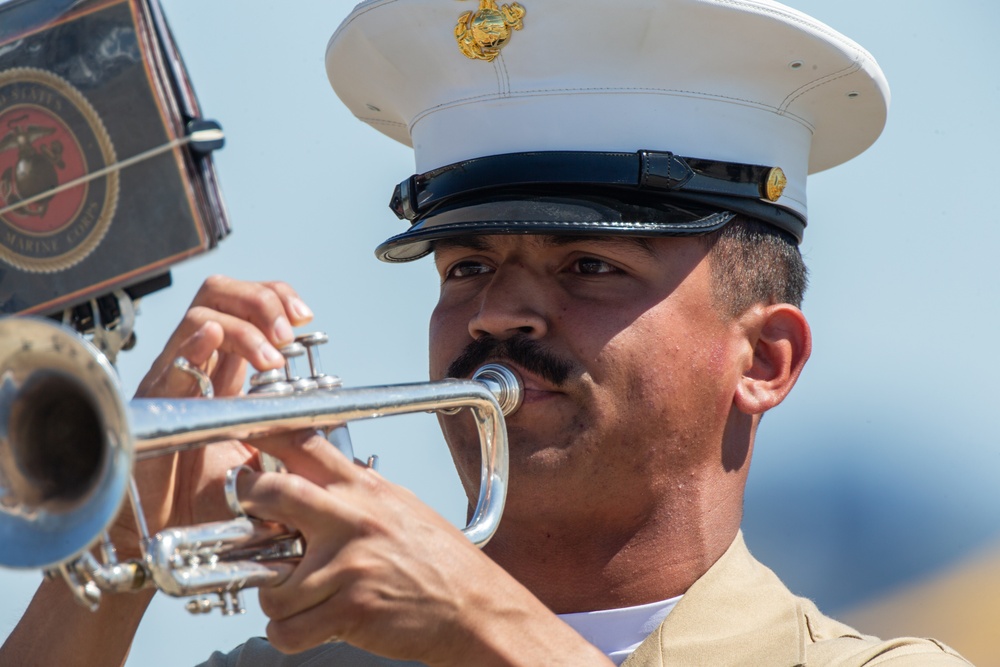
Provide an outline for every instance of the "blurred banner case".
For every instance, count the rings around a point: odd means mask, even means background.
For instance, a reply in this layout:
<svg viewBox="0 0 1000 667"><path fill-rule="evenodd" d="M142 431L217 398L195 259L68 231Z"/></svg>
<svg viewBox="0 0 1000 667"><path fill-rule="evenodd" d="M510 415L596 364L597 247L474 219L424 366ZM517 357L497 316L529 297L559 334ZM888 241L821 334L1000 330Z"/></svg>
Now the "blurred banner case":
<svg viewBox="0 0 1000 667"><path fill-rule="evenodd" d="M213 122L203 120L187 74L157 2L143 0L0 0L0 312L54 314L119 289L136 298L169 284L169 266L212 248L230 231L210 152L222 146L222 132Z"/></svg>

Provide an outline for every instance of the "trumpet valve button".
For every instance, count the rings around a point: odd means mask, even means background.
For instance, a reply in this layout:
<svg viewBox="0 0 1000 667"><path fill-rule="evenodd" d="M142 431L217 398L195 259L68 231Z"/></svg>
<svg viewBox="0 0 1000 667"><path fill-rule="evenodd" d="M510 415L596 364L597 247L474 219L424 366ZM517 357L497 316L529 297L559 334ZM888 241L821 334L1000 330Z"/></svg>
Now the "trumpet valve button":
<svg viewBox="0 0 1000 667"><path fill-rule="evenodd" d="M323 374L313 378L317 383L319 389L326 390L334 389L342 386L342 381L339 377L325 374Z"/></svg>
<svg viewBox="0 0 1000 667"><path fill-rule="evenodd" d="M285 379L285 372L281 369L274 369L260 372L251 375L250 382L251 387L257 387L279 382Z"/></svg>
<svg viewBox="0 0 1000 667"><path fill-rule="evenodd" d="M294 342L279 349L280 353L287 358L293 358L301 356L306 353L306 348L301 342Z"/></svg>
<svg viewBox="0 0 1000 667"><path fill-rule="evenodd" d="M323 332L311 332L313 333L304 334L296 337L295 341L307 347L312 347L312 346L325 344L330 340L327 334Z"/></svg>
<svg viewBox="0 0 1000 667"><path fill-rule="evenodd" d="M292 365L292 360L298 357L305 355L307 349L300 343L294 342L279 349L280 353L285 357L285 365L286 381L293 383L298 380L298 376L294 371Z"/></svg>
<svg viewBox="0 0 1000 667"><path fill-rule="evenodd" d="M188 612L192 614L205 614L210 613L216 608L220 606L219 602L204 597L202 598L192 599L186 603L185 607Z"/></svg>
<svg viewBox="0 0 1000 667"><path fill-rule="evenodd" d="M315 332L302 335L296 338L296 342L304 346L310 369L311 378L318 380L325 375L321 369L318 346L325 344L329 341L328 335L323 332Z"/></svg>
<svg viewBox="0 0 1000 667"><path fill-rule="evenodd" d="M300 378L296 377L291 380L291 384L295 392L301 393L302 392L314 391L319 387L318 382L312 378Z"/></svg>
<svg viewBox="0 0 1000 667"><path fill-rule="evenodd" d="M274 369L254 374L250 379L250 388L248 393L256 395L286 395L294 392L294 388L292 384L287 381L287 373L282 369Z"/></svg>

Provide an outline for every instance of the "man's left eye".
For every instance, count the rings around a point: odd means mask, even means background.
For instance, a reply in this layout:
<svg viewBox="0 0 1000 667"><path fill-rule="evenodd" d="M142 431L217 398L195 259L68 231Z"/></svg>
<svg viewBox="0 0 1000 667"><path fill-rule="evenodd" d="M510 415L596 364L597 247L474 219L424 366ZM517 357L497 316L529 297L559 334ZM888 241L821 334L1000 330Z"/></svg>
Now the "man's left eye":
<svg viewBox="0 0 1000 667"><path fill-rule="evenodd" d="M453 265L447 272L446 278L461 278L472 277L488 273L491 269L485 263L469 260L461 261Z"/></svg>
<svg viewBox="0 0 1000 667"><path fill-rule="evenodd" d="M573 270L578 273L582 274L591 275L613 273L618 272L618 269L606 261L597 258L589 257L585 257L576 260L573 265Z"/></svg>

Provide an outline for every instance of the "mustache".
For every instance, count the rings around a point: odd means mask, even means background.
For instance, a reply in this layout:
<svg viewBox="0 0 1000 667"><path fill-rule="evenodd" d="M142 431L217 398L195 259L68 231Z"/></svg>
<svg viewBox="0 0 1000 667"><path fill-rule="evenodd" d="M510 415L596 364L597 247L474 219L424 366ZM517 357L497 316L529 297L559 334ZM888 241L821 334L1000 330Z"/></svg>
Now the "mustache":
<svg viewBox="0 0 1000 667"><path fill-rule="evenodd" d="M475 370L486 362L498 362L509 361L542 378L556 386L562 385L570 375L573 365L568 361L560 358L549 351L541 344L525 335L516 335L512 337L501 340L491 336L484 336L471 342L465 349L448 367L448 377L470 377Z"/></svg>

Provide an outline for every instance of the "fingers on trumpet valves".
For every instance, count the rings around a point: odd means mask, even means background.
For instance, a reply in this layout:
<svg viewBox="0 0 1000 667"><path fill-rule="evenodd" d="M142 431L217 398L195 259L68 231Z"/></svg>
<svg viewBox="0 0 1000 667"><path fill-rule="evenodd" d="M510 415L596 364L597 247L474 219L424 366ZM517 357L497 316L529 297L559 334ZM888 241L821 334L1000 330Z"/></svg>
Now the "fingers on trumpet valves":
<svg viewBox="0 0 1000 667"><path fill-rule="evenodd" d="M313 318L313 313L290 286L281 282L255 283L235 280L224 276L212 276L205 281L174 334L158 364L161 370L149 383L152 389L142 395L185 395L195 389L190 373L174 373L172 363L176 357L184 357L192 367L198 367L212 377L217 395L232 395L243 389L247 363L259 372L251 381L251 393L278 394L340 386L339 378L323 373L320 367L317 346L328 341L326 334L312 333L296 337L292 327L304 325ZM303 356L308 358L309 377L294 372L291 360Z"/></svg>
<svg viewBox="0 0 1000 667"><path fill-rule="evenodd" d="M304 325L312 319L312 312L289 285L279 282L248 282L217 275L207 279L196 296L168 346L197 364L202 358L181 351L187 338L208 324L215 326L219 332L214 338L215 346L224 357L231 355L244 360L259 370L277 368L285 363L278 349L294 341L293 327Z"/></svg>
<svg viewBox="0 0 1000 667"><path fill-rule="evenodd" d="M304 325L313 318L313 314L294 290L286 283L277 281L265 282L247 282L216 274L206 279L195 298L192 306L202 306L221 313L226 313L251 324L262 332L277 346L291 342L293 335L291 327Z"/></svg>
<svg viewBox="0 0 1000 667"><path fill-rule="evenodd" d="M292 341L293 333L290 325L284 316L279 316L282 325L266 324L246 319L242 316L202 306L192 306L187 312L175 335L178 339L176 349L194 362L207 358L209 352L217 351L222 356L232 356L244 360L257 369L279 368L285 361L278 348Z"/></svg>

